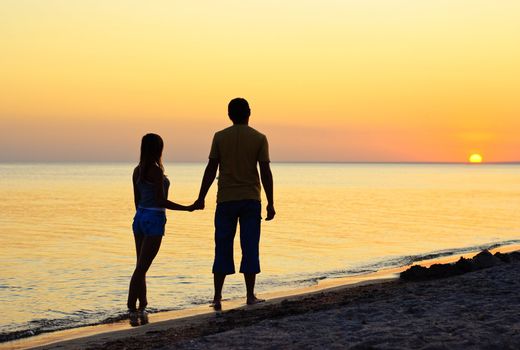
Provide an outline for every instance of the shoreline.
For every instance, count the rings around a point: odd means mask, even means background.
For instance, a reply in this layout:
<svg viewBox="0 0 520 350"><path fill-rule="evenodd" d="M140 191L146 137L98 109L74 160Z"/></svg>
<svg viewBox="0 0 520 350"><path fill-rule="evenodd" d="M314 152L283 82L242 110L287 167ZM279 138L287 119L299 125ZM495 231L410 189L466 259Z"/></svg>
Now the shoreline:
<svg viewBox="0 0 520 350"><path fill-rule="evenodd" d="M138 327L131 327L128 319L112 323L102 324L68 329L60 331L45 333L31 337L0 343L0 349L19 349L39 347L44 348L66 347L85 348L96 344L121 341L128 338L152 334L163 333L187 324L192 325L192 328L203 327L217 319L220 313L216 313L206 305L193 308L148 314L149 323ZM223 315L238 313L267 314L281 305L289 303L299 303L302 299L322 297L325 295L349 291L354 294L365 289L377 289L384 285L392 285L400 282L397 275L415 263L404 267L381 270L370 274L324 280L313 286L280 292L264 293L259 296L267 299L267 302L253 306L246 306L241 298L223 302ZM421 266L428 266L438 263L448 263L455 262L460 257L470 257L479 251L422 261ZM520 250L520 245L512 245L490 249L490 251L505 253Z"/></svg>

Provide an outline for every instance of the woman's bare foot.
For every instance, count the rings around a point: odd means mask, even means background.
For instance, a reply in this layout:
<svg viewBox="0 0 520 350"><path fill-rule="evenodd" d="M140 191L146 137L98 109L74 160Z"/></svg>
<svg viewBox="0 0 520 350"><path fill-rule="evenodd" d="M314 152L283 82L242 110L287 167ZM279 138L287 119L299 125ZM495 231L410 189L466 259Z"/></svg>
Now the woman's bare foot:
<svg viewBox="0 0 520 350"><path fill-rule="evenodd" d="M148 315L145 310L138 310L138 318L141 326L149 323L148 319Z"/></svg>
<svg viewBox="0 0 520 350"><path fill-rule="evenodd" d="M131 326L134 327L139 325L138 318L138 314L137 309L129 309L128 311L128 315L129 321Z"/></svg>
<svg viewBox="0 0 520 350"><path fill-rule="evenodd" d="M247 305L252 305L260 303L265 302L265 299L260 299L253 295L252 297L248 297L247 300Z"/></svg>

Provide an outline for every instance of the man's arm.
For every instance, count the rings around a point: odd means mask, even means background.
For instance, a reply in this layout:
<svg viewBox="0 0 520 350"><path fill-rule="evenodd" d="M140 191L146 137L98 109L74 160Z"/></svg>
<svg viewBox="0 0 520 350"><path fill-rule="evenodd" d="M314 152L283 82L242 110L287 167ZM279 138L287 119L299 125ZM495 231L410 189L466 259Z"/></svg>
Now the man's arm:
<svg viewBox="0 0 520 350"><path fill-rule="evenodd" d="M219 161L214 158L210 158L206 167L203 178L202 180L198 198L195 204L197 208L204 209L204 201L208 191L212 184L216 176L219 165Z"/></svg>
<svg viewBox="0 0 520 350"><path fill-rule="evenodd" d="M270 167L270 163L266 161L264 162L259 162L261 179L264 190L266 194L267 200L267 215L266 220L268 221L273 219L276 213L274 208L273 185L273 180L272 173Z"/></svg>

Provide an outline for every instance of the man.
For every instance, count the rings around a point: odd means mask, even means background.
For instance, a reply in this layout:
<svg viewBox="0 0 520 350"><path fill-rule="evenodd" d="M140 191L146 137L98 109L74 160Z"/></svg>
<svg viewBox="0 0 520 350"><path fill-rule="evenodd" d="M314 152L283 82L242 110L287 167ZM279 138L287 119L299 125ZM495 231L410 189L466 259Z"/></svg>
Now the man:
<svg viewBox="0 0 520 350"><path fill-rule="evenodd" d="M213 267L215 295L212 304L215 310L221 310L222 290L226 275L235 273L233 257L233 245L237 224L240 223L240 238L242 253L240 272L244 274L247 294L247 304L251 305L264 301L256 297L254 293L256 274L260 273L259 254L259 247L261 216L261 192L260 179L264 188L267 199L267 213L266 220L272 220L275 215L273 196L273 182L270 164L267 137L249 126L250 109L247 101L242 98L235 98L228 104L228 115L232 122L232 126L218 132L214 136L207 166L205 171L196 205L200 208L204 208L204 199L216 176L217 170L219 170L217 201L215 216L215 257ZM257 162L260 168L260 178L258 174Z"/></svg>

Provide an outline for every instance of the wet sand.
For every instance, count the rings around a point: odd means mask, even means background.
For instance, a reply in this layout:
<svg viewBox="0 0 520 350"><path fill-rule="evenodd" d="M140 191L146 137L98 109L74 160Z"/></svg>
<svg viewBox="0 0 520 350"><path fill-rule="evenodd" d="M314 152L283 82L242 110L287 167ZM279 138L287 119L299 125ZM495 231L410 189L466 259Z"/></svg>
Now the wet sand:
<svg viewBox="0 0 520 350"><path fill-rule="evenodd" d="M418 283L394 282L329 293L307 298L297 302L282 303L266 318L249 325L238 315L226 317L222 322L214 321L210 327L220 333L199 336L193 339L153 344L156 349L327 349L520 349L520 261L483 270L445 279ZM238 326L231 327L237 319L242 320Z"/></svg>
<svg viewBox="0 0 520 350"><path fill-rule="evenodd" d="M282 297L254 306L237 308L238 301L225 305L228 310L217 314L201 307L198 315L161 321L157 319L144 326L110 331L105 328L104 333L94 331L94 335L48 345L42 348L70 349L219 349L223 348L236 349L248 348L265 349L339 348L372 349L442 349L465 348L484 349L489 348L520 349L520 262L515 261L486 269L448 278L421 282L405 282L395 279L364 282L357 285L345 285L299 295ZM33 341L22 347L42 345ZM66 336L62 334L57 340L66 340Z"/></svg>

